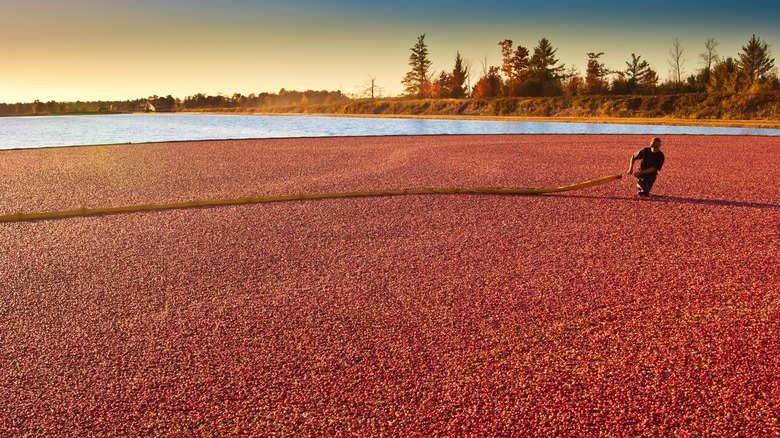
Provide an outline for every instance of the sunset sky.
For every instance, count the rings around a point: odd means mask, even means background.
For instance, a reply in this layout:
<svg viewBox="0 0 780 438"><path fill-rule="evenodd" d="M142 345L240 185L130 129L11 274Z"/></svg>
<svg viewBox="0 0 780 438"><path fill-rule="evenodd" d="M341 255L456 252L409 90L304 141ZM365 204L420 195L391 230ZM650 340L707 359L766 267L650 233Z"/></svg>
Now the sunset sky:
<svg viewBox="0 0 780 438"><path fill-rule="evenodd" d="M200 92L210 94L277 92L282 88L290 90L339 90L352 94L363 88L371 75L388 96L403 93L401 81L408 68L409 53L418 36L424 33L435 71L451 70L457 50L471 65L474 84L484 65L501 65L499 41L509 39L532 50L543 36L551 41L562 64L583 71L587 61L586 52L606 52L602 59L610 69L624 70L632 52L646 59L663 80L668 77L672 38L678 36L685 50L685 73L700 68L699 54L703 52L705 39L716 38L721 56L736 56L754 33L769 45L773 57L777 58L780 42L780 2L745 0L680 1L658 0L650 2L549 0L542 2L437 0L433 1L405 0L378 2L351 0L328 1L296 0L275 1L249 0L0 0L0 102L122 100L169 94L181 98Z"/></svg>

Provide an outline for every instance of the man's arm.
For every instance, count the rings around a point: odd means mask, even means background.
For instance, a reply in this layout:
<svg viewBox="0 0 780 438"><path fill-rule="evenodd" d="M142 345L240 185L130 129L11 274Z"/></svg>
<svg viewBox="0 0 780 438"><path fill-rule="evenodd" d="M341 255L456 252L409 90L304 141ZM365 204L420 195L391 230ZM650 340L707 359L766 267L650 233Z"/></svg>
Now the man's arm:
<svg viewBox="0 0 780 438"><path fill-rule="evenodd" d="M640 152L638 152L631 156L630 160L630 164L628 169L626 173L628 174L632 174L635 161L639 159L638 157L639 153Z"/></svg>
<svg viewBox="0 0 780 438"><path fill-rule="evenodd" d="M653 167L652 167L636 172L633 175L636 177L640 177L657 171L658 170ZM633 161L632 163L632 169L633 167Z"/></svg>

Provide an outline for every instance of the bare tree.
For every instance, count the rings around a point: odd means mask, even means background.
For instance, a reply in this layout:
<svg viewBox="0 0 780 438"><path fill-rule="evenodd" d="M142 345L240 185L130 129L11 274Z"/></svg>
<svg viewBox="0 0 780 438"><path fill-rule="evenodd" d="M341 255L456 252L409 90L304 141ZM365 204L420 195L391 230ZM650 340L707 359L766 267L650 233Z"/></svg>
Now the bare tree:
<svg viewBox="0 0 780 438"><path fill-rule="evenodd" d="M682 82L682 78L684 74L683 66L687 60L683 57L685 50L681 42L677 36L672 39L672 46L669 51L669 64L671 68L671 76L674 81L678 83Z"/></svg>
<svg viewBox="0 0 780 438"><path fill-rule="evenodd" d="M466 87L465 89L468 95L468 91L472 89L471 82L471 77L472 79L474 69L473 68L473 61L470 59L464 59L464 66L467 73L466 78ZM487 61L487 56L486 59Z"/></svg>
<svg viewBox="0 0 780 438"><path fill-rule="evenodd" d="M373 100L377 97L381 97L383 92L383 88L377 86L376 81L376 77L368 75L368 79L363 85L360 91L359 95L365 98L369 98Z"/></svg>
<svg viewBox="0 0 780 438"><path fill-rule="evenodd" d="M705 52L701 53L699 56L704 66L707 70L711 70L713 66L718 60L719 57L716 51L718 44L714 38L710 38L705 41Z"/></svg>
<svg viewBox="0 0 780 438"><path fill-rule="evenodd" d="M714 38L709 38L704 42L705 50L703 53L699 54L699 58L701 59L703 67L701 73L701 77L705 85L709 82L710 75L714 66L718 62L719 57L716 51L718 44Z"/></svg>
<svg viewBox="0 0 780 438"><path fill-rule="evenodd" d="M482 77L484 77L488 76L489 67L488 62L488 57L487 53L484 57L484 62L480 59L479 61L482 66Z"/></svg>

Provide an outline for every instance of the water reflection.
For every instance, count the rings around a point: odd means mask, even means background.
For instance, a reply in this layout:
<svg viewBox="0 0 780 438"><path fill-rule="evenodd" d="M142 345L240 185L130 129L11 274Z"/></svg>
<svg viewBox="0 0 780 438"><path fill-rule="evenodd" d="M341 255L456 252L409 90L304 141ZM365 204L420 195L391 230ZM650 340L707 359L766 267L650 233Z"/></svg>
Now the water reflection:
<svg viewBox="0 0 780 438"><path fill-rule="evenodd" d="M27 148L80 145L135 143L170 141L260 138L408 135L425 135L448 134L457 135L480 134L638 134L747 135L780 136L780 129L767 129L615 124L441 119L303 116L228 115L210 114L127 114L121 115L53 116L33 117L0 117L0 149Z"/></svg>

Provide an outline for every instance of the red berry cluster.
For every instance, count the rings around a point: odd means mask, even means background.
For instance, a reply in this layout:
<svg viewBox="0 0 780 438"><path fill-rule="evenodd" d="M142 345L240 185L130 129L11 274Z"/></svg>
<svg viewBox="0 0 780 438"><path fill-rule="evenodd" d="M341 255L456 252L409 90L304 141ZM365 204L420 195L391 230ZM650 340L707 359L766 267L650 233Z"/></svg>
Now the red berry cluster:
<svg viewBox="0 0 780 438"><path fill-rule="evenodd" d="M311 200L4 223L0 230L0 436L696 436L776 436L780 427L780 210L774 173L754 170L780 168L777 138L667 136L663 138L666 163L649 198L635 198L631 178L581 191L542 196L428 195ZM460 187L534 188L566 185L620 172L634 151L650 140L644 136L589 136L521 135L295 139L101 146L0 152L0 214L269 195ZM714 151L727 151L727 158L710 159Z"/></svg>

